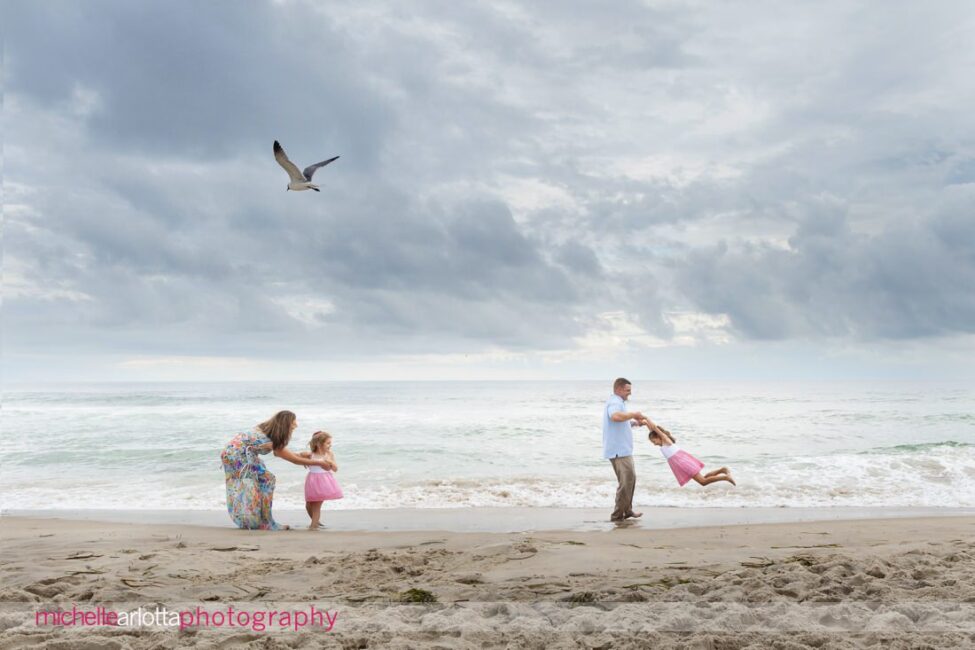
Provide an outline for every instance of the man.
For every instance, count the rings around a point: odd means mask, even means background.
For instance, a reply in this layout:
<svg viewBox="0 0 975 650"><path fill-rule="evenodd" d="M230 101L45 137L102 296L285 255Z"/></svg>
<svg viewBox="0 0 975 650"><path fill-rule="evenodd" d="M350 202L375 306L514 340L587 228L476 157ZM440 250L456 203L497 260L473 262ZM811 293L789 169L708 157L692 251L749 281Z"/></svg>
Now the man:
<svg viewBox="0 0 975 650"><path fill-rule="evenodd" d="M603 435L604 457L610 460L618 481L615 508L611 516L611 521L618 522L628 518L638 518L643 514L632 510L632 502L635 486L635 469L633 459L633 437L631 428L650 422L639 411L630 412L626 411L626 401L632 391L631 383L626 378L617 378L613 385L613 394L606 403L603 416Z"/></svg>

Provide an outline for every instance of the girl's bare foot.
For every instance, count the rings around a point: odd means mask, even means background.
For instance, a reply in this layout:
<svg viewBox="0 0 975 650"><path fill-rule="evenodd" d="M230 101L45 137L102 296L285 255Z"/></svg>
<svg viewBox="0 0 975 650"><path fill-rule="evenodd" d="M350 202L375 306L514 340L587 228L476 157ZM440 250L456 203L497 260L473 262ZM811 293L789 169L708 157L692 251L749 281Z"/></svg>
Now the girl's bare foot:
<svg viewBox="0 0 975 650"><path fill-rule="evenodd" d="M727 479L732 485L736 486L736 483L732 476L730 472L726 471L725 474L727 478Z"/></svg>

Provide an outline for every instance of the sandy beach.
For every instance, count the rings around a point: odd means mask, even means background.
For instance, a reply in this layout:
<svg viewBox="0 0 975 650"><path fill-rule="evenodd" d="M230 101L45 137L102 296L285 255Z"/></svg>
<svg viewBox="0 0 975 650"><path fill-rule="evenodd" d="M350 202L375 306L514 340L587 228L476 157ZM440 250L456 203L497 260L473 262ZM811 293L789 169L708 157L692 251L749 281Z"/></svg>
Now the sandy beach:
<svg viewBox="0 0 975 650"><path fill-rule="evenodd" d="M325 645L346 648L629 648L863 648L975 648L975 515L654 529L637 526L603 531L545 531L517 533L411 531L393 532L295 531L268 533L207 526L119 523L3 516L1 648L89 648L310 648ZM126 625L103 625L113 611ZM60 626L52 616L63 611Z"/></svg>

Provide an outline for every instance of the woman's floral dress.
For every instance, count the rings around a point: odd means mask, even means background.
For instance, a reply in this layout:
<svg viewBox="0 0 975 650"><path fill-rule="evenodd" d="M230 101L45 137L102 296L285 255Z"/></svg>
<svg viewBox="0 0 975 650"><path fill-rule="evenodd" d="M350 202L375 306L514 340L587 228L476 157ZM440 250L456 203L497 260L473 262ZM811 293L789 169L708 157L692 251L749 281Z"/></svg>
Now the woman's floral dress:
<svg viewBox="0 0 975 650"><path fill-rule="evenodd" d="M274 475L266 468L259 456L270 452L270 439L262 433L254 432L240 433L233 438L221 454L221 458L225 475L228 513L238 528L249 529L276 530L283 528L273 520L271 509L276 480Z"/></svg>

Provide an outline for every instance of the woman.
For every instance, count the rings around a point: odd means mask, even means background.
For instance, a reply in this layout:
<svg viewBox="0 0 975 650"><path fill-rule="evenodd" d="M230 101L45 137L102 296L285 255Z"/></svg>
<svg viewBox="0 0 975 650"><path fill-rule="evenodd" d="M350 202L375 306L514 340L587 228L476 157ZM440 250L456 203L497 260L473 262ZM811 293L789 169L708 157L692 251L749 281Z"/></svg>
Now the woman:
<svg viewBox="0 0 975 650"><path fill-rule="evenodd" d="M220 455L225 473L228 512L237 527L247 529L278 530L290 528L274 522L271 511L276 477L267 470L259 456L269 452L292 463L305 466L317 465L326 468L327 461L304 458L289 451L287 446L297 425L295 413L289 411L280 411L267 421L257 425L253 431L239 434L233 438Z"/></svg>

